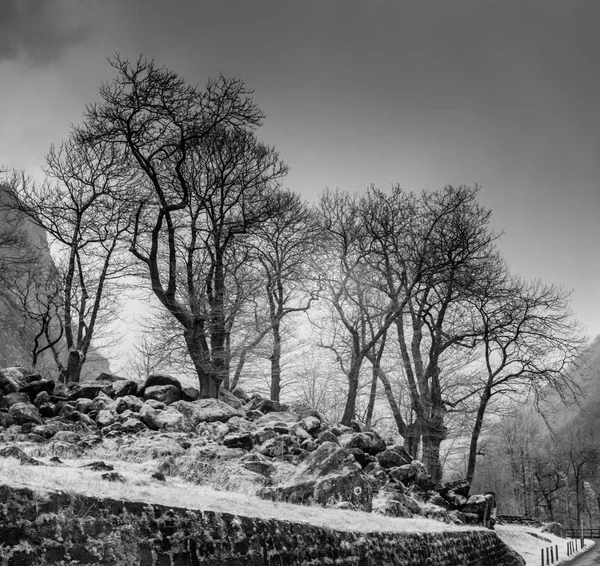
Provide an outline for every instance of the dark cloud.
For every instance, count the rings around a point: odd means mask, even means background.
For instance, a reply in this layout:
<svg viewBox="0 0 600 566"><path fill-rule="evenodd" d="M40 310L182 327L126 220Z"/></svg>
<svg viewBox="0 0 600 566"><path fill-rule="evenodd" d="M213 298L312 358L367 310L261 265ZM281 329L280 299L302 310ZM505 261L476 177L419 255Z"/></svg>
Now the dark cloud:
<svg viewBox="0 0 600 566"><path fill-rule="evenodd" d="M59 59L67 48L82 41L87 34L83 25L77 21L77 5L71 0L0 0L0 61L12 59L24 59L31 63L38 65L45 65Z"/></svg>

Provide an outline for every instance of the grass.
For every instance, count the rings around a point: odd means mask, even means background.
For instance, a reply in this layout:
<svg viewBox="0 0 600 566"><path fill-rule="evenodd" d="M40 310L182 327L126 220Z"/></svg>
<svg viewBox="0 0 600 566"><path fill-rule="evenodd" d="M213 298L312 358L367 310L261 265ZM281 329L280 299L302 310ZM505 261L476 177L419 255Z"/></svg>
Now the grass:
<svg viewBox="0 0 600 566"><path fill-rule="evenodd" d="M450 525L427 519L396 519L363 512L326 509L319 507L310 507L266 501L248 494L222 491L203 485L194 484L177 477L170 477L165 485L149 478L155 464L114 461L108 462L126 479L125 483L101 481L100 473L81 468L85 460L65 460L63 465L33 466L21 465L12 457L0 461L0 480L3 484L16 487L27 487L39 492L58 491L95 497L102 497L192 509L236 514L264 519L275 519L310 524L335 530L361 532L430 532L472 530L471 528Z"/></svg>

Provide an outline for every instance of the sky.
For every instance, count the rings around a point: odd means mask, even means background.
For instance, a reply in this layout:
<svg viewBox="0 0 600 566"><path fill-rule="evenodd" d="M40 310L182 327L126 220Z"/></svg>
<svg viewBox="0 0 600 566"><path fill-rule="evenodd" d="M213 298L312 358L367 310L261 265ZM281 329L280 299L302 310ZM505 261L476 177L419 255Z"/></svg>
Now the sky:
<svg viewBox="0 0 600 566"><path fill-rule="evenodd" d="M143 54L181 74L191 83L200 85L220 73L242 79L255 93L255 99L268 116L258 137L277 148L291 170L284 184L313 202L325 187L361 192L373 183L383 190L397 183L409 191L434 190L447 185L481 185L480 202L493 210L492 225L504 233L498 244L515 273L572 288L572 307L591 338L600 333L600 47L600 1L589 0L169 0L0 0L0 165L37 174L50 145L68 136L70 125L79 122L86 103L98 100L98 86L115 75L106 59L118 52L131 59Z"/></svg>

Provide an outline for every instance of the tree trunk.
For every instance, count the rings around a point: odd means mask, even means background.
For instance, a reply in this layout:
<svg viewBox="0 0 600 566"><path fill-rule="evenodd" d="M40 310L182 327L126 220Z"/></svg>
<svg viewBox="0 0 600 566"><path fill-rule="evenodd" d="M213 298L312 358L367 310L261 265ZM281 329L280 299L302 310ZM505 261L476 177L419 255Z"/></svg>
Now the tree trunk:
<svg viewBox="0 0 600 566"><path fill-rule="evenodd" d="M427 422L422 424L422 428L423 432L422 436L423 448L423 462L431 476L432 481L436 483L440 483L442 478L442 468L440 460L440 447L441 443L446 437L447 429L443 424L443 420L434 416Z"/></svg>
<svg viewBox="0 0 600 566"><path fill-rule="evenodd" d="M278 322L273 324L272 332L273 338L273 349L270 357L271 365L271 377L270 400L280 402L281 382L281 337L279 324Z"/></svg>
<svg viewBox="0 0 600 566"><path fill-rule="evenodd" d="M484 416L491 395L488 387L482 393L473 430L471 436L467 472L466 480L471 484L473 480L476 466L477 449L478 441L481 432Z"/></svg>
<svg viewBox="0 0 600 566"><path fill-rule="evenodd" d="M372 426L372 420L373 416L377 390L377 383L379 370L378 366L374 365L372 369L372 378L369 399L365 420L365 426L366 430L371 430Z"/></svg>
<svg viewBox="0 0 600 566"><path fill-rule="evenodd" d="M356 401L359 384L359 374L363 359L362 357L357 357L352 361L348 375L348 381L349 385L346 403L341 423L346 426L350 426L351 421L355 418L356 406Z"/></svg>
<svg viewBox="0 0 600 566"><path fill-rule="evenodd" d="M67 367L65 381L67 383L79 383L82 368L85 361L85 355L79 350L72 350L69 351Z"/></svg>
<svg viewBox="0 0 600 566"><path fill-rule="evenodd" d="M420 423L418 419L413 422L408 424L403 435L404 441L404 447L407 451L414 459L418 458L419 449L421 442L421 435L422 435Z"/></svg>
<svg viewBox="0 0 600 566"><path fill-rule="evenodd" d="M202 328L199 324L191 329L186 329L184 336L186 342L187 348L195 368L199 382L200 398L213 398L217 399L222 379L212 366L208 349Z"/></svg>

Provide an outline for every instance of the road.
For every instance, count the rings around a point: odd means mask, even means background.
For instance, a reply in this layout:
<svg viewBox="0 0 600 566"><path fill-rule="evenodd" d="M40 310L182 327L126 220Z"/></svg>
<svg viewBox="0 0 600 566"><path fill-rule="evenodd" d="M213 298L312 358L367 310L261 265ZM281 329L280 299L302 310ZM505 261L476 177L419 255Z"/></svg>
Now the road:
<svg viewBox="0 0 600 566"><path fill-rule="evenodd" d="M566 566L600 566L600 539L595 539L596 544L595 548L572 561L573 562L568 562Z"/></svg>

